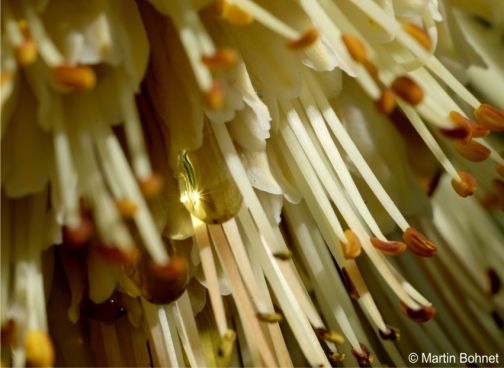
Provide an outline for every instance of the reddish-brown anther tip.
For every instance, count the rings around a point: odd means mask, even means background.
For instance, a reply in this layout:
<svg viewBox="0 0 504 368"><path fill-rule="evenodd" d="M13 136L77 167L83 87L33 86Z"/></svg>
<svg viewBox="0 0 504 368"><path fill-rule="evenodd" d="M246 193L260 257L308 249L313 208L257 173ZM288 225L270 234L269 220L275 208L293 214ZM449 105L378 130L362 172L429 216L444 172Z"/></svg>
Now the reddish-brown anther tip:
<svg viewBox="0 0 504 368"><path fill-rule="evenodd" d="M380 337L385 340L398 341L400 338L400 333L399 329L393 326L387 325L386 326L387 329L385 331L379 330Z"/></svg>
<svg viewBox="0 0 504 368"><path fill-rule="evenodd" d="M154 198L161 193L163 187L164 181L160 175L154 174L148 178L140 181L139 184L141 190L144 196L148 199Z"/></svg>
<svg viewBox="0 0 504 368"><path fill-rule="evenodd" d="M429 240L421 233L414 228L410 227L403 233L403 239L408 246L411 252L412 252L416 255L424 257L429 257L435 254L437 250L436 245Z"/></svg>
<svg viewBox="0 0 504 368"><path fill-rule="evenodd" d="M319 37L319 32L316 28L312 28L307 31L298 39L287 42L287 47L294 50L305 48L315 43Z"/></svg>
<svg viewBox="0 0 504 368"><path fill-rule="evenodd" d="M417 82L408 76L398 76L392 83L391 87L394 92L400 97L407 102L412 105L417 105L422 101L424 97L424 93L422 89Z"/></svg>
<svg viewBox="0 0 504 368"><path fill-rule="evenodd" d="M347 270L343 267L344 268L341 268L342 277L344 285L349 295L354 299L358 299L360 296Z"/></svg>
<svg viewBox="0 0 504 368"><path fill-rule="evenodd" d="M373 360L373 358L368 348L363 343L359 343L362 352L359 353L355 348L352 348L352 355L354 356L358 363L360 367L370 367Z"/></svg>
<svg viewBox="0 0 504 368"><path fill-rule="evenodd" d="M66 245L77 248L83 246L90 240L94 233L94 225L89 215L82 216L80 224L76 226L72 227L63 226L63 241Z"/></svg>
<svg viewBox="0 0 504 368"><path fill-rule="evenodd" d="M126 250L121 249L113 245L106 244L102 242L98 242L94 245L99 254L106 260L115 263L126 265L130 265L136 263L139 253L137 249L133 248Z"/></svg>
<svg viewBox="0 0 504 368"><path fill-rule="evenodd" d="M426 322L430 320L434 317L436 313L436 309L433 307L429 307L423 306L416 310L409 308L405 303L401 301L400 306L401 311L406 314L409 318L418 323L422 323Z"/></svg>
<svg viewBox="0 0 504 368"><path fill-rule="evenodd" d="M131 218L134 216L138 209L138 205L134 202L126 199L121 199L116 201L116 206L120 214L125 218Z"/></svg>
<svg viewBox="0 0 504 368"><path fill-rule="evenodd" d="M491 153L490 149L478 142L473 139L466 141L455 140L453 143L455 149L461 156L470 161L475 162L480 162L485 160L489 157Z"/></svg>
<svg viewBox="0 0 504 368"><path fill-rule="evenodd" d="M350 230L345 230L344 234L346 238L346 242L340 242L345 259L354 259L360 255L362 249L361 244L358 238L355 233Z"/></svg>
<svg viewBox="0 0 504 368"><path fill-rule="evenodd" d="M205 55L201 57L201 61L209 68L213 70L223 70L231 67L237 62L238 58L236 51L230 48L223 48L218 50L212 55Z"/></svg>
<svg viewBox="0 0 504 368"><path fill-rule="evenodd" d="M386 115L388 115L393 112L393 111L396 106L396 98L395 94L392 89L388 88L387 88L382 91L382 92L380 96L376 101L375 105L378 111Z"/></svg>
<svg viewBox="0 0 504 368"><path fill-rule="evenodd" d="M225 100L225 96L224 89L221 82L217 80L214 80L209 90L205 92L204 98L206 106L210 109L214 110L220 108L224 105Z"/></svg>
<svg viewBox="0 0 504 368"><path fill-rule="evenodd" d="M482 104L473 112L477 122L492 131L504 131L504 113L495 107L491 105L487 104Z"/></svg>
<svg viewBox="0 0 504 368"><path fill-rule="evenodd" d="M348 34L342 34L342 40L346 47L350 55L356 62L360 63L364 63L366 60L366 49L364 44L358 37Z"/></svg>
<svg viewBox="0 0 504 368"><path fill-rule="evenodd" d="M386 254L394 256L404 252L407 248L407 246L405 243L396 241L385 241L375 237L373 237L370 239L373 246L381 251Z"/></svg>
<svg viewBox="0 0 504 368"><path fill-rule="evenodd" d="M156 276L165 280L178 280L181 278L186 278L188 270L188 264L184 257L173 255L167 264L161 265L151 261L150 267L152 271Z"/></svg>
<svg viewBox="0 0 504 368"><path fill-rule="evenodd" d="M460 180L451 179L452 186L457 193L462 197L467 197L472 195L476 191L477 185L476 179L472 176L466 172L459 171Z"/></svg>
<svg viewBox="0 0 504 368"><path fill-rule="evenodd" d="M473 123L461 114L455 111L451 111L449 114L450 119L455 123L456 127L454 128L444 128L440 129L442 134L449 138L462 140L467 141L471 139L473 134Z"/></svg>

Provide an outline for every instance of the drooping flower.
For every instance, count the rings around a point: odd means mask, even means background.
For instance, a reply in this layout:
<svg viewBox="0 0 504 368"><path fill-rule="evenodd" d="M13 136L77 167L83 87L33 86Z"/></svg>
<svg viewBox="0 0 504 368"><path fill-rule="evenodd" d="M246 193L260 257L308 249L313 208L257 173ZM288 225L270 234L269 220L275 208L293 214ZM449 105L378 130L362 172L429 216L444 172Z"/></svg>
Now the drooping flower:
<svg viewBox="0 0 504 368"><path fill-rule="evenodd" d="M504 102L498 88L504 77L502 58L502 3L495 0L342 0L246 0L186 1L182 0L38 1L6 1L2 6L2 315L2 364L16 366L89 365L114 366L250 366L408 365L409 354L503 353L501 280L504 261L503 249L504 163L501 132L504 128Z"/></svg>

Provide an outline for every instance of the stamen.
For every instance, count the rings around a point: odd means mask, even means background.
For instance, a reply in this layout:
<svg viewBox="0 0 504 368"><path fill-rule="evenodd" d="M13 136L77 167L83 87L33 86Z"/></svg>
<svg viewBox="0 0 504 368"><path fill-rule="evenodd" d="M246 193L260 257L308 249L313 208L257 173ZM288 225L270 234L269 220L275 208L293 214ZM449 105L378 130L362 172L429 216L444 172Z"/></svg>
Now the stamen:
<svg viewBox="0 0 504 368"><path fill-rule="evenodd" d="M283 315L279 313L264 313L258 312L256 315L259 320L263 322L270 323L277 323L283 320Z"/></svg>
<svg viewBox="0 0 504 368"><path fill-rule="evenodd" d="M363 65L368 73L374 81L378 83L379 81L379 73L378 69L374 63L368 59L366 59L363 64Z"/></svg>
<svg viewBox="0 0 504 368"><path fill-rule="evenodd" d="M288 260L292 258L292 252L288 250L287 251L279 252L277 252L273 253L273 256L278 259L283 261Z"/></svg>
<svg viewBox="0 0 504 368"><path fill-rule="evenodd" d="M217 350L217 354L220 359L219 364L221 366L227 366L233 350L234 343L236 339L236 333L233 329L228 329L225 333L222 338L221 344Z"/></svg>
<svg viewBox="0 0 504 368"><path fill-rule="evenodd" d="M415 229L410 227L403 233L403 239L413 253L419 256L425 257L429 257L435 254L437 249L436 245L430 241L422 234Z"/></svg>
<svg viewBox="0 0 504 368"><path fill-rule="evenodd" d="M153 174L153 175L146 179L139 182L140 188L144 196L148 199L152 199L156 197L161 193L163 186L163 177L157 174Z"/></svg>
<svg viewBox="0 0 504 368"><path fill-rule="evenodd" d="M326 328L316 328L315 331L317 336L321 339L341 345L345 342L345 338L341 335L333 331L329 330Z"/></svg>
<svg viewBox="0 0 504 368"><path fill-rule="evenodd" d="M29 65L35 62L37 58L37 47L35 42L31 39L25 39L21 45L16 49L16 58L20 65L25 66Z"/></svg>
<svg viewBox="0 0 504 368"><path fill-rule="evenodd" d="M236 25L246 25L251 24L254 20L253 16L249 13L236 6L231 4L225 0L216 0L211 6L214 11L221 17L230 23Z"/></svg>
<svg viewBox="0 0 504 368"><path fill-rule="evenodd" d="M491 268L487 270L487 274L489 286L489 292L491 295L495 295L500 291L502 284L500 278L494 269Z"/></svg>
<svg viewBox="0 0 504 368"><path fill-rule="evenodd" d="M373 358L367 347L363 343L359 343L362 352L358 352L355 348L352 348L352 354L356 359L360 367L370 367L373 360Z"/></svg>
<svg viewBox="0 0 504 368"><path fill-rule="evenodd" d="M360 296L354 284L353 283L347 270L343 267L344 268L341 268L342 279L345 287L349 295L354 299L359 299Z"/></svg>
<svg viewBox="0 0 504 368"><path fill-rule="evenodd" d="M201 62L205 64L209 68L213 70L222 70L227 69L231 67L237 63L238 57L236 51L230 48L224 48L217 51L212 55L207 56L206 54L201 57Z"/></svg>
<svg viewBox="0 0 504 368"><path fill-rule="evenodd" d="M188 264L185 258L177 255L173 255L167 263L163 265L151 261L150 268L156 276L165 280L178 280L182 278L187 278L188 270Z"/></svg>
<svg viewBox="0 0 504 368"><path fill-rule="evenodd" d="M472 139L467 142L460 141L458 140L454 141L454 147L459 154L463 157L470 161L476 162L480 162L485 160L491 155L491 150L485 146Z"/></svg>
<svg viewBox="0 0 504 368"><path fill-rule="evenodd" d="M124 218L128 218L128 219L132 218L137 211L138 209L138 205L134 202L130 200L126 199L120 199L122 200L117 200L115 203L117 208L119 212Z"/></svg>
<svg viewBox="0 0 504 368"><path fill-rule="evenodd" d="M411 23L406 23L402 24L403 31L405 31L411 36L427 50L431 50L432 46L432 42L427 32L422 28L415 24Z"/></svg>
<svg viewBox="0 0 504 368"><path fill-rule="evenodd" d="M375 105L378 111L386 115L389 115L393 111L396 106L396 96L393 90L389 88L385 88L382 92Z"/></svg>
<svg viewBox="0 0 504 368"><path fill-rule="evenodd" d="M333 352L327 356L330 362L336 365L341 365L342 362L346 359L346 355L343 353L337 352Z"/></svg>
<svg viewBox="0 0 504 368"><path fill-rule="evenodd" d="M386 340L397 341L400 339L400 332L398 328L388 325L386 325L387 329L388 330L384 331L380 329L379 333L382 339Z"/></svg>
<svg viewBox="0 0 504 368"><path fill-rule="evenodd" d="M224 105L224 90L222 85L220 81L214 80L209 90L206 91L204 97L205 103L210 109L214 110L220 108Z"/></svg>
<svg viewBox="0 0 504 368"><path fill-rule="evenodd" d="M460 139L466 141L472 138L473 130L473 123L461 114L455 111L451 111L449 114L450 119L458 126L455 128L444 128L440 129L441 133L450 138L456 139Z"/></svg>
<svg viewBox="0 0 504 368"><path fill-rule="evenodd" d="M360 255L362 250L361 244L358 238L354 232L350 230L344 230L344 234L347 240L346 242L340 242L345 259L354 259Z"/></svg>
<svg viewBox="0 0 504 368"><path fill-rule="evenodd" d="M396 241L388 241L380 240L380 239L376 237L372 237L370 240L374 247L382 251L383 253L394 256L404 252L407 248L407 246L405 243Z"/></svg>
<svg viewBox="0 0 504 368"><path fill-rule="evenodd" d="M348 34L343 34L341 38L347 49L351 57L357 62L363 64L367 61L366 55L366 50L364 45L362 41L358 37Z"/></svg>
<svg viewBox="0 0 504 368"><path fill-rule="evenodd" d="M475 178L466 172L462 171L457 172L461 180L452 179L451 182L452 186L457 193L462 197L467 197L472 195L476 191L477 183Z"/></svg>
<svg viewBox="0 0 504 368"><path fill-rule="evenodd" d="M298 50L310 46L316 42L318 40L319 36L319 32L316 28L312 28L305 32L300 38L287 42L287 47L294 50Z"/></svg>
<svg viewBox="0 0 504 368"><path fill-rule="evenodd" d="M91 67L83 65L72 66L68 65L60 65L52 68L52 74L54 79L57 84L70 90L79 92L93 89L96 84L96 75L94 71Z"/></svg>
<svg viewBox="0 0 504 368"><path fill-rule="evenodd" d="M94 225L89 215L83 215L80 222L77 226L70 227L68 226L63 226L63 238L64 244L74 247L79 247L85 245L91 238L94 232Z"/></svg>
<svg viewBox="0 0 504 368"><path fill-rule="evenodd" d="M428 321L433 318L436 313L436 309L433 307L422 306L421 308L416 310L409 308L406 304L401 301L400 306L401 311L406 314L409 318L418 323L423 323Z"/></svg>
<svg viewBox="0 0 504 368"><path fill-rule="evenodd" d="M394 92L400 97L412 105L417 105L422 101L424 97L424 93L421 87L414 80L407 76L398 76L392 83L391 87Z"/></svg>
<svg viewBox="0 0 504 368"><path fill-rule="evenodd" d="M55 355L53 345L47 332L39 330L32 330L27 332L24 342L26 357L26 362L27 366L36 367L51 367L54 365Z"/></svg>
<svg viewBox="0 0 504 368"><path fill-rule="evenodd" d="M491 130L492 131L504 131L504 113L493 106L488 104L482 104L474 111L474 115L478 123Z"/></svg>

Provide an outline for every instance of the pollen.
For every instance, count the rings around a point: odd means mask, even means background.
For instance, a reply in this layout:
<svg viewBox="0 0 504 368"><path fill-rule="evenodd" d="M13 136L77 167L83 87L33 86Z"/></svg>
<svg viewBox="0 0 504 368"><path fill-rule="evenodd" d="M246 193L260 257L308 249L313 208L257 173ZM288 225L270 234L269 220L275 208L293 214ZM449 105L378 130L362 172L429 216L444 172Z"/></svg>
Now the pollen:
<svg viewBox="0 0 504 368"><path fill-rule="evenodd" d="M302 49L307 47L310 46L316 42L319 37L319 32L316 28L312 28L307 31L298 39L289 41L287 44L287 47L294 50Z"/></svg>
<svg viewBox="0 0 504 368"><path fill-rule="evenodd" d="M327 329L325 328L316 328L315 331L318 337L321 339L341 345L345 342L345 338L342 335L335 332Z"/></svg>
<svg viewBox="0 0 504 368"><path fill-rule="evenodd" d="M456 127L452 129L445 128L441 129L442 134L449 138L465 140L466 141L472 138L473 130L473 123L468 119L461 114L455 111L451 111L449 114L450 119L456 124Z"/></svg>
<svg viewBox="0 0 504 368"><path fill-rule="evenodd" d="M429 257L435 254L437 249L436 245L429 240L421 233L414 228L410 227L403 233L403 239L413 254L424 257Z"/></svg>
<svg viewBox="0 0 504 368"><path fill-rule="evenodd" d="M216 0L212 5L212 9L223 19L234 25L247 25L251 24L254 20L253 16L249 13L236 6L231 4L225 0Z"/></svg>
<svg viewBox="0 0 504 368"><path fill-rule="evenodd" d="M462 141L458 141L458 140L454 142L454 146L456 150L461 156L470 161L475 162L480 162L486 160L490 156L491 152L487 147L483 145L472 139L466 143Z"/></svg>
<svg viewBox="0 0 504 368"><path fill-rule="evenodd" d="M436 308L432 307L423 306L415 310L409 307L401 301L400 306L401 311L406 314L409 318L418 323L422 323L426 322L430 320L434 317L436 313Z"/></svg>
<svg viewBox="0 0 504 368"><path fill-rule="evenodd" d="M474 111L474 115L477 122L492 131L504 131L504 113L498 109L491 105L487 104L482 104Z"/></svg>
<svg viewBox="0 0 504 368"><path fill-rule="evenodd" d="M366 60L366 49L364 44L358 37L348 34L342 35L342 40L346 47L351 57L357 62L363 64Z"/></svg>
<svg viewBox="0 0 504 368"><path fill-rule="evenodd" d="M217 51L212 55L206 56L208 55L203 55L201 58L202 63L206 65L209 68L213 70L224 70L229 68L236 64L238 57L236 51L231 48L224 48Z"/></svg>
<svg viewBox="0 0 504 368"><path fill-rule="evenodd" d="M452 186L457 193L462 197L467 197L472 195L476 191L477 185L476 179L468 173L463 171L458 172L461 180L452 179L451 182Z"/></svg>
<svg viewBox="0 0 504 368"><path fill-rule="evenodd" d="M94 71L90 66L80 65L73 66L67 65L60 65L52 68L52 74L54 79L57 84L69 90L78 92L90 90L94 88L96 84L96 75Z"/></svg>
<svg viewBox="0 0 504 368"><path fill-rule="evenodd" d="M139 183L140 188L144 196L148 199L154 198L160 194L163 188L163 179L160 175L154 174L148 178L141 181Z"/></svg>
<svg viewBox="0 0 504 368"><path fill-rule="evenodd" d="M224 334L222 338L221 344L217 350L218 357L226 361L231 357L231 355L236 338L236 333L233 329L228 329Z"/></svg>
<svg viewBox="0 0 504 368"><path fill-rule="evenodd" d="M409 34L411 36L426 49L430 50L432 46L432 43L430 38L427 32L423 28L418 26L418 25L411 23L403 23L402 26L403 30Z"/></svg>
<svg viewBox="0 0 504 368"><path fill-rule="evenodd" d="M30 38L24 40L20 46L16 50L16 58L20 65L27 66L35 62L37 58L37 46L35 42Z"/></svg>
<svg viewBox="0 0 504 368"><path fill-rule="evenodd" d="M417 105L422 101L424 97L424 93L422 89L416 81L407 76L398 76L393 82L391 86L392 90L400 97L404 100L412 105Z"/></svg>
<svg viewBox="0 0 504 368"><path fill-rule="evenodd" d="M283 320L283 315L279 313L260 313L260 312L256 314L257 317L260 321L268 323L277 323Z"/></svg>
<svg viewBox="0 0 504 368"><path fill-rule="evenodd" d="M394 109L396 105L396 96L392 89L388 88L387 88L382 91L382 92L375 105L378 111L386 115L389 115Z"/></svg>
<svg viewBox="0 0 504 368"><path fill-rule="evenodd" d="M138 209L138 207L136 203L130 200L124 199L120 199L122 200L117 200L115 203L118 210L121 215L125 218L132 218L136 213Z"/></svg>
<svg viewBox="0 0 504 368"><path fill-rule="evenodd" d="M370 239L373 246L381 251L386 254L394 256L404 252L407 248L407 246L405 243L396 241L384 241L379 239L375 237L374 237Z"/></svg>
<svg viewBox="0 0 504 368"><path fill-rule="evenodd" d="M55 355L53 345L48 335L45 331L35 330L31 330L26 334L24 342L26 356L27 366L36 367L50 367L54 365Z"/></svg>
<svg viewBox="0 0 504 368"><path fill-rule="evenodd" d="M361 244L358 238L355 233L350 230L346 230L344 233L347 241L345 242L340 242L345 259L353 259L357 257L361 254L362 249Z"/></svg>
<svg viewBox="0 0 504 368"><path fill-rule="evenodd" d="M224 99L224 89L220 81L214 80L210 89L206 92L204 97L206 106L212 110L220 108L224 105L225 100Z"/></svg>

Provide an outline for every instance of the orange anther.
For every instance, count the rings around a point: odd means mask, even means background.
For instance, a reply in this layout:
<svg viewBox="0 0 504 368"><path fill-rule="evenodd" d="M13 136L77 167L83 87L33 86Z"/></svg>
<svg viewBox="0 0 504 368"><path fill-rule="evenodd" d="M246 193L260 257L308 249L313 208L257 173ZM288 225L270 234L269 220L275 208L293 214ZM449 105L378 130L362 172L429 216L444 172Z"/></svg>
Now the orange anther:
<svg viewBox="0 0 504 368"><path fill-rule="evenodd" d="M96 83L96 75L92 68L88 66L83 66L79 65L77 66L61 65L53 68L52 71L53 77L56 83L61 86L72 91L84 91L89 90L95 87Z"/></svg>
<svg viewBox="0 0 504 368"><path fill-rule="evenodd" d="M486 160L490 156L491 152L487 147L472 139L467 142L459 141L458 140L454 141L454 146L458 153L463 157L470 161L476 162L480 162Z"/></svg>
<svg viewBox="0 0 504 368"><path fill-rule="evenodd" d="M474 115L478 123L491 130L492 131L504 131L504 113L495 107L491 105L487 104L482 104L474 111Z"/></svg>
<svg viewBox="0 0 504 368"><path fill-rule="evenodd" d="M402 26L403 30L405 31L411 36L419 43L425 48L428 50L430 50L432 46L432 43L430 38L427 32L422 28L415 24L411 23L404 23Z"/></svg>
<svg viewBox="0 0 504 368"><path fill-rule="evenodd" d="M412 105L416 105L420 103L423 99L424 95L422 88L418 85L416 81L407 76L398 76L393 82L391 86L392 90L400 97Z"/></svg>
<svg viewBox="0 0 504 368"><path fill-rule="evenodd" d="M238 57L234 49L228 48L224 48L217 51L212 55L208 56L202 56L201 61L209 68L215 70L221 70L226 69L234 65L237 61Z"/></svg>
<svg viewBox="0 0 504 368"><path fill-rule="evenodd" d="M345 259L353 259L357 257L361 254L361 244L357 236L350 230L345 230L344 234L346 238L346 242L340 242Z"/></svg>
<svg viewBox="0 0 504 368"><path fill-rule="evenodd" d="M342 34L342 40L346 47L350 55L356 62L360 63L364 63L366 60L366 51L364 43L357 37L349 34Z"/></svg>
<svg viewBox="0 0 504 368"><path fill-rule="evenodd" d="M313 28L307 31L298 39L287 42L287 47L295 50L305 48L311 45L316 42L319 37L319 32L317 29Z"/></svg>
<svg viewBox="0 0 504 368"><path fill-rule="evenodd" d="M378 111L386 115L389 115L394 109L396 105L396 97L394 92L389 88L385 88L382 92L380 96L376 102L375 105Z"/></svg>
<svg viewBox="0 0 504 368"><path fill-rule="evenodd" d="M381 240L375 237L372 237L371 240L372 245L384 253L393 256L402 253L407 249L407 245L405 243L396 241L387 241Z"/></svg>
<svg viewBox="0 0 504 368"><path fill-rule="evenodd" d="M473 194L477 187L477 183L475 178L466 172L460 171L458 173L460 177L460 181L453 179L451 181L452 186L457 193L462 197L467 197Z"/></svg>
<svg viewBox="0 0 504 368"><path fill-rule="evenodd" d="M403 233L403 239L413 254L424 257L429 257L435 254L437 250L436 245L429 240L421 233L414 228L410 227Z"/></svg>

